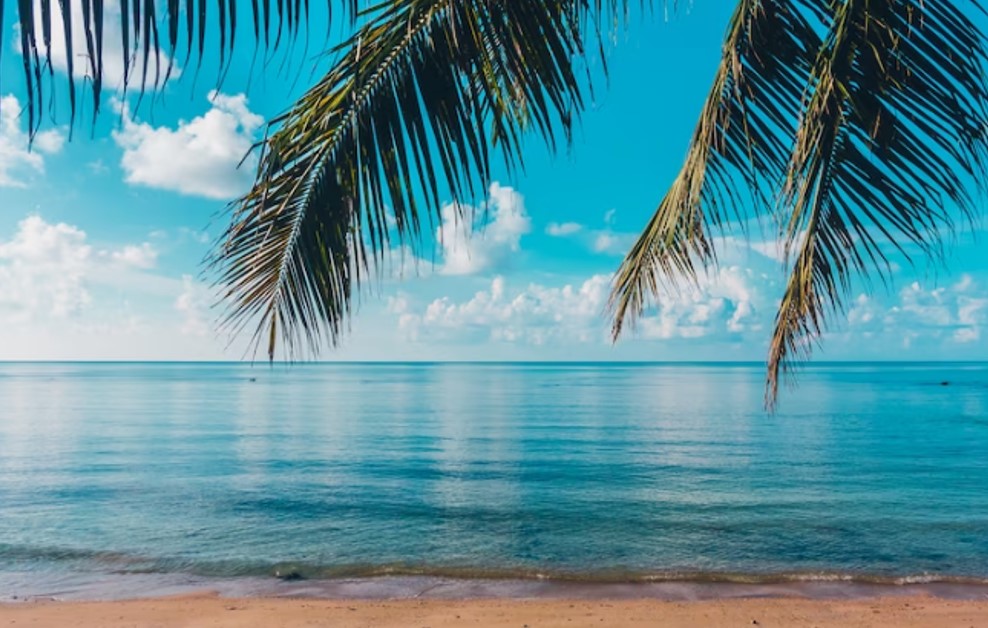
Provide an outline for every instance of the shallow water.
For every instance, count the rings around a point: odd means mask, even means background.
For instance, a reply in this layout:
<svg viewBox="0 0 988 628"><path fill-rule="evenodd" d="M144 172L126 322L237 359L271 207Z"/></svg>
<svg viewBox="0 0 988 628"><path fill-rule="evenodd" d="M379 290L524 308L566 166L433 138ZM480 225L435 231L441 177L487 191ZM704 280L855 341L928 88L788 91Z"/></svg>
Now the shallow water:
<svg viewBox="0 0 988 628"><path fill-rule="evenodd" d="M164 592L205 582L249 590L331 590L349 583L415 587L434 581L469 590L480 582L579 582L603 586L732 583L753 587L803 582L967 585L988 581L988 364L815 365L802 372L797 390L786 392L777 415L762 411L762 370L758 365L432 364L255 366L222 364L0 364L0 595L106 596L118 588Z"/></svg>

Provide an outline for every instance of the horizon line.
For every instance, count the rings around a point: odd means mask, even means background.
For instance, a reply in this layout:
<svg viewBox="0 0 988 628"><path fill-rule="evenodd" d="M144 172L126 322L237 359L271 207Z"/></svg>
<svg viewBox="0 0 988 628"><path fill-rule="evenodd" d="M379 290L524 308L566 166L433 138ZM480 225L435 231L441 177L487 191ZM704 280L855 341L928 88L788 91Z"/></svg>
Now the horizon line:
<svg viewBox="0 0 988 628"><path fill-rule="evenodd" d="M272 360L174 360L104 359L36 360L0 359L0 364L178 364L275 366L338 365L530 365L679 365L732 365L765 366L765 360L455 360ZM988 360L932 360L819 360L806 362L799 367L837 365L890 364L988 364Z"/></svg>

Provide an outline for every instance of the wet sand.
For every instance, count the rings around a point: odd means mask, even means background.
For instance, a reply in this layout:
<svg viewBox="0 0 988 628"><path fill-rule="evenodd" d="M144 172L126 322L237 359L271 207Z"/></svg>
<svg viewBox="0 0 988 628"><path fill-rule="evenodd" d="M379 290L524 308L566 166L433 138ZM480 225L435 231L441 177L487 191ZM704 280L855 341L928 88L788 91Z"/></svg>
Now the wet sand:
<svg viewBox="0 0 988 628"><path fill-rule="evenodd" d="M151 627L216 628L252 626L300 626L434 628L460 627L523 628L638 626L681 628L700 626L712 628L754 626L837 628L894 627L974 628L988 626L988 600L957 600L920 596L841 600L817 600L784 598L730 599L695 601L628 600L500 599L460 600L332 600L264 598L223 598L208 593L189 596L108 602L33 602L0 604L0 626L47 626L93 628Z"/></svg>

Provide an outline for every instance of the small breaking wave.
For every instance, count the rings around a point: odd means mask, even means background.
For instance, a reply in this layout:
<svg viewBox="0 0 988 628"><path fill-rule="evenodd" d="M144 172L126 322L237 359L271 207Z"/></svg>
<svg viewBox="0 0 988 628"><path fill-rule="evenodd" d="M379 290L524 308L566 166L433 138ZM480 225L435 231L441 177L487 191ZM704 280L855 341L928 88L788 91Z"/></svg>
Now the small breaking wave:
<svg viewBox="0 0 988 628"><path fill-rule="evenodd" d="M642 570L615 568L589 569L585 570L463 565L436 565L401 562L386 564L324 564L289 561L270 562L244 560L202 561L181 557L154 557L113 551L72 548L20 546L0 544L0 557L7 568L30 565L70 571L105 572L119 575L134 574L180 574L208 578L267 578L291 581L367 580L381 578L420 578L470 581L474 580L595 584L652 584L669 583L771 585L807 583L836 583L895 586L942 584L957 585L988 586L988 576L980 574L920 573L872 573L860 571L822 570L790 571L712 571L681 569Z"/></svg>

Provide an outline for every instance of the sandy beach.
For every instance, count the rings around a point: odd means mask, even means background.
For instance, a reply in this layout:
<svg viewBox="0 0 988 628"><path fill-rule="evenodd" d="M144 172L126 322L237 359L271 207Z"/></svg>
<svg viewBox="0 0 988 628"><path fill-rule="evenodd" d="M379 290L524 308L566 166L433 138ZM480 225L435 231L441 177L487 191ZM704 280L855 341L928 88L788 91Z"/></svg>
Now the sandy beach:
<svg viewBox="0 0 988 628"><path fill-rule="evenodd" d="M0 605L0 626L74 626L88 628L156 627L213 628L249 626L418 627L440 628L464 626L530 628L589 626L657 626L673 628L762 626L830 628L901 627L971 628L988 626L988 600L949 600L923 596L846 600L813 600L780 598L675 602L652 600L581 601L555 600L419 600L361 601L300 599L231 599L207 595L110 602L31 602Z"/></svg>

